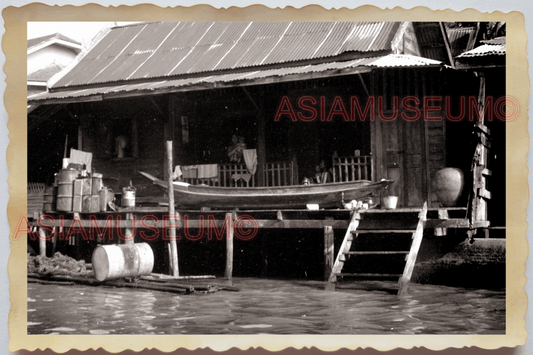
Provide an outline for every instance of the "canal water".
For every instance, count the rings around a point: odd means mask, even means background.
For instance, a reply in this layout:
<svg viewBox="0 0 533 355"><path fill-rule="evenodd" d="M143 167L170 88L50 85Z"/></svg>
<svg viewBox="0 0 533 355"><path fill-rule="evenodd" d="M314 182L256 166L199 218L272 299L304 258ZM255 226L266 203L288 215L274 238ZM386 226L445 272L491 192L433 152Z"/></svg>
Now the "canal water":
<svg viewBox="0 0 533 355"><path fill-rule="evenodd" d="M205 294L178 295L164 292L125 288L28 284L28 334L273 334L505 334L505 290L468 289L431 285L410 284L409 295L400 298L396 295L397 283L390 281L343 282L336 292L324 292L324 282L301 280L287 280L244 278L235 278L232 285L241 288L239 292L221 291Z"/></svg>

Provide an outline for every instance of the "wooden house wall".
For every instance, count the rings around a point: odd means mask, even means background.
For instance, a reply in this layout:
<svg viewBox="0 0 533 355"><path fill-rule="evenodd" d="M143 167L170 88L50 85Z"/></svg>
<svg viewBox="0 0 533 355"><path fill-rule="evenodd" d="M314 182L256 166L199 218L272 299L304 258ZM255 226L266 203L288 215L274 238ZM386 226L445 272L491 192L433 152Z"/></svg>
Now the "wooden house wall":
<svg viewBox="0 0 533 355"><path fill-rule="evenodd" d="M375 156L375 167L377 179L385 178L396 181L386 193L399 196L399 206L421 206L424 201L428 201L430 206L438 206L438 201L432 190L431 181L436 171L446 166L445 119L438 119L432 120L424 116L423 101L425 96L437 96L442 94L439 84L443 78L440 71L433 69L386 69L381 71L375 71L372 80L372 90L374 98L381 98L383 105L376 104L375 121L372 132L373 148ZM414 112L401 104L403 99L408 96L416 97L420 100L417 106L422 114L416 121ZM444 109L442 105L430 103L438 108L431 111L430 117L444 117ZM402 118L402 113L412 120ZM409 105L415 105L415 101L409 101Z"/></svg>
<svg viewBox="0 0 533 355"><path fill-rule="evenodd" d="M439 204L431 189L431 181L436 171L447 166L447 130L445 120L429 121L423 117L413 122L408 122L400 117L386 121L394 112L394 96L400 101L403 97L412 95L422 100L425 95L444 95L446 74L434 68L375 69L372 73L327 79L320 79L280 84L234 88L177 94L147 96L90 103L68 105L79 116L82 135L82 150L94 152L94 170L116 180L111 181L117 188L130 180L138 189L138 196L162 195L160 191L137 172L143 169L163 178L165 171L164 142L169 139L174 141L174 164L225 163L225 154L232 132L239 131L245 135L249 148L257 148L259 153L258 161L294 160L299 170L298 182L305 176L313 173L314 166L325 160L328 164L335 150L340 155L352 155L357 148L364 155L372 154L374 160L375 180L386 178L396 180L389 192L400 196L400 206L421 206L426 199L432 207ZM292 122L288 116L275 121L276 112L283 97L288 97L293 105L304 95L325 100L324 111L328 113L335 97L341 97L349 112L350 97L357 96L364 107L370 95L375 101L374 120L347 122L337 115L332 122L321 122L319 117L313 122ZM130 142L125 159L117 159L114 155L114 137L119 134L126 134ZM183 117L186 117L189 141L183 142ZM413 115L409 110L398 106L398 114ZM432 111L433 115L443 117L443 107ZM385 106L381 112L377 101L380 96ZM205 151L210 151L210 156L205 157ZM320 102L315 107L320 111Z"/></svg>

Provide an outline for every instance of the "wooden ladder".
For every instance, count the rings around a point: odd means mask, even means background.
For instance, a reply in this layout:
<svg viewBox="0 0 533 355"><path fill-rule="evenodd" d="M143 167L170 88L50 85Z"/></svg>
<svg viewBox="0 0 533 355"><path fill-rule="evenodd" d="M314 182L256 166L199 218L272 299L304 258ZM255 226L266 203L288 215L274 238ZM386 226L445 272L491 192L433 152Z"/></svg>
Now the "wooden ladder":
<svg viewBox="0 0 533 355"><path fill-rule="evenodd" d="M403 295L407 293L408 288L422 240L427 211L427 202L423 207L417 210L409 209L404 212L401 210L390 210L390 214L394 214L399 217L395 223L388 223L387 218L388 213L380 210L379 213L374 213L370 210L363 213L357 210L353 211L349 225L338 253L326 286L326 291L334 291L338 276L345 276L368 277L374 278L381 277L399 277L399 286L398 295ZM343 268L345 263L350 256L375 255L391 256L401 254L405 255L405 265L402 274L376 273L342 273ZM379 250L356 251L352 250L352 244L360 234L365 234L369 236L386 235L400 235L411 234L410 250L393 250L389 251ZM406 223L407 228L403 228L403 215L412 214L418 212L417 219L412 224ZM374 220L365 224L365 218L361 216L373 216Z"/></svg>

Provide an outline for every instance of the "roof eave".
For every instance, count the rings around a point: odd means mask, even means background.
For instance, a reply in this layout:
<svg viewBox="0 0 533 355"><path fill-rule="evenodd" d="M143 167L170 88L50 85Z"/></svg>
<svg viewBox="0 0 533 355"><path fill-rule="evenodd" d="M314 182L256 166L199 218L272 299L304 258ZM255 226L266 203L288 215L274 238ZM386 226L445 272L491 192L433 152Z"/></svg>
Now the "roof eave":
<svg viewBox="0 0 533 355"><path fill-rule="evenodd" d="M52 38L52 39L40 43L36 45L29 48L28 47L27 54L29 55L38 51L46 47L56 44L61 46L66 47L72 50L77 54L81 53L82 47L82 46L78 44L70 42L56 38Z"/></svg>

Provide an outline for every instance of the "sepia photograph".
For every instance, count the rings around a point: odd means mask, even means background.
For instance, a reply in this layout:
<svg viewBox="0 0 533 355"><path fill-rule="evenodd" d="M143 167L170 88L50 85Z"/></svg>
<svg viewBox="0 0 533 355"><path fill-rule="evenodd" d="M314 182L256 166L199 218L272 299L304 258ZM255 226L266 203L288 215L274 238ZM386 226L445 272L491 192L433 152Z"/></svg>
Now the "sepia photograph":
<svg viewBox="0 0 533 355"><path fill-rule="evenodd" d="M519 104L506 94L506 22L228 22L27 22L27 334L155 335L167 334L310 334L463 335L506 334L506 124L516 118Z"/></svg>
<svg viewBox="0 0 533 355"><path fill-rule="evenodd" d="M436 11L426 7L383 9L373 6L327 10L320 6L273 8L260 5L216 9L209 5L161 7L154 4L57 6L37 3L4 9L5 95L9 144L7 148L9 245L6 249L9 283L9 351L65 352L282 351L421 351L521 349L527 339L526 263L529 252L526 233L529 82L524 16L520 12Z"/></svg>

